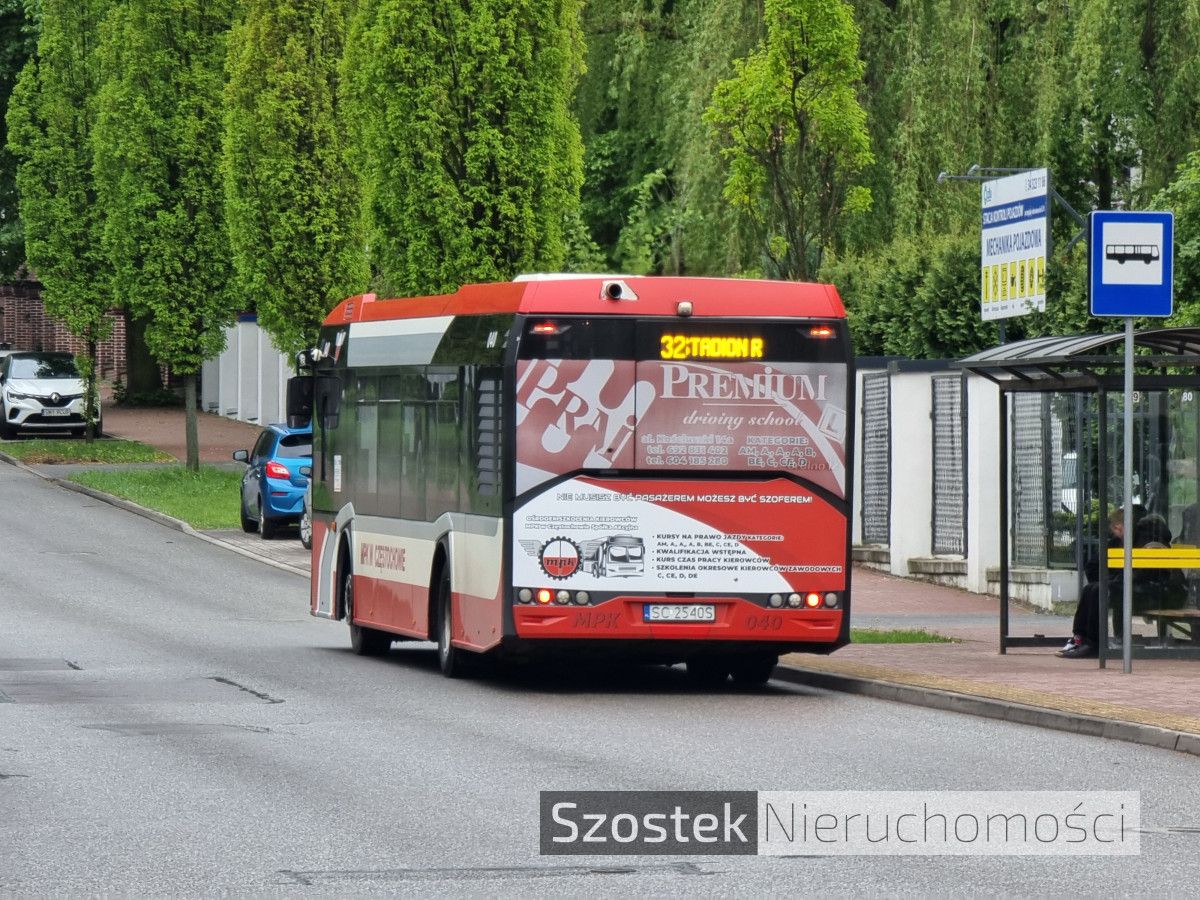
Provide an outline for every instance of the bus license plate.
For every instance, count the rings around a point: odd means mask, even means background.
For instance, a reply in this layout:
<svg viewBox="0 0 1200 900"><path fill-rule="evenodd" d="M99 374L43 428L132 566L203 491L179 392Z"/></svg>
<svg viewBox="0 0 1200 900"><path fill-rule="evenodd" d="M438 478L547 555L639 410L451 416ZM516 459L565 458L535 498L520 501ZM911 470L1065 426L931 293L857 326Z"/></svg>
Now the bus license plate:
<svg viewBox="0 0 1200 900"><path fill-rule="evenodd" d="M53 417L66 417L72 414L70 408L61 407L59 408L42 408L42 416Z"/></svg>
<svg viewBox="0 0 1200 900"><path fill-rule="evenodd" d="M644 622L715 622L715 606L710 604L644 604Z"/></svg>

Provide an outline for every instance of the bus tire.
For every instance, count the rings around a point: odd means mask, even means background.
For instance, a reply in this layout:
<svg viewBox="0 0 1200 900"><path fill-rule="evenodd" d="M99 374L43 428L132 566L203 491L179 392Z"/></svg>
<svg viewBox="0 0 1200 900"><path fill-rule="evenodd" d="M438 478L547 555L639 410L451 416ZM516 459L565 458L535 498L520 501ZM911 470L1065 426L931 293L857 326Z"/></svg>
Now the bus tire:
<svg viewBox="0 0 1200 900"><path fill-rule="evenodd" d="M467 675L469 667L468 652L452 645L452 597L449 565L443 565L438 578L435 609L437 613L436 626L437 651L439 667L443 675L449 678L459 678Z"/></svg>
<svg viewBox="0 0 1200 900"><path fill-rule="evenodd" d="M355 624L353 618L353 572L348 566L344 577L342 595L342 608L349 627L351 648L356 655L365 656L380 656L389 652L393 639L388 633Z"/></svg>
<svg viewBox="0 0 1200 900"><path fill-rule="evenodd" d="M743 657L733 661L730 670L734 682L741 686L762 686L768 682L778 662L778 656L774 654Z"/></svg>
<svg viewBox="0 0 1200 900"><path fill-rule="evenodd" d="M724 685L730 673L729 663L720 656L700 655L687 660L686 667L689 680L698 687L709 688L716 688Z"/></svg>

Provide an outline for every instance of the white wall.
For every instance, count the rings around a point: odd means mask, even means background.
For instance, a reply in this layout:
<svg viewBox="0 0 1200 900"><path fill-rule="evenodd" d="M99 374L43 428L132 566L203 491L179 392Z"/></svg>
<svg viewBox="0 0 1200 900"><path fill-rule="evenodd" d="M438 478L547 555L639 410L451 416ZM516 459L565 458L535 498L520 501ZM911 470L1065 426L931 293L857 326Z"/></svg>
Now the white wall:
<svg viewBox="0 0 1200 900"><path fill-rule="evenodd" d="M289 358L278 351L268 335L250 318L226 329L226 348L219 356L204 363L202 370L201 408L232 418L264 425L284 420L286 385L291 369Z"/></svg>
<svg viewBox="0 0 1200 900"><path fill-rule="evenodd" d="M903 373L894 371L891 376L891 439L892 457L890 539L890 569L892 574L908 576L908 559L930 556L932 543L932 427L931 414L932 392L930 374L926 372Z"/></svg>
<svg viewBox="0 0 1200 900"><path fill-rule="evenodd" d="M967 439L966 444L967 466L967 515L966 520L967 566L966 589L980 593L987 592L986 569L1000 565L999 547L1000 534L999 521L999 392L995 383L971 374L967 379Z"/></svg>

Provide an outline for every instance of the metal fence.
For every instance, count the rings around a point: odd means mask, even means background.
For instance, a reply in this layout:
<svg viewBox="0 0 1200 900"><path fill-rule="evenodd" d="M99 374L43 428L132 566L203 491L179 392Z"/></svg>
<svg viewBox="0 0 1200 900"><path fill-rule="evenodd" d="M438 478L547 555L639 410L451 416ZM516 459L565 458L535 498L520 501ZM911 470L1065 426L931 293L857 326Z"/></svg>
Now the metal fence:
<svg viewBox="0 0 1200 900"><path fill-rule="evenodd" d="M1046 465L1050 395L1039 393L1017 393L1012 396L1012 562L1020 566L1043 567L1047 566L1047 542L1049 531L1047 519L1048 493L1050 486Z"/></svg>
<svg viewBox="0 0 1200 900"><path fill-rule="evenodd" d="M933 554L966 555L966 466L965 443L966 426L964 397L965 382L961 374L932 376L932 420L933 442L932 550Z"/></svg>
<svg viewBox="0 0 1200 900"><path fill-rule="evenodd" d="M891 458L890 431L890 376L886 373L863 375L862 460L861 495L862 499L862 539L864 543L888 545L890 541Z"/></svg>

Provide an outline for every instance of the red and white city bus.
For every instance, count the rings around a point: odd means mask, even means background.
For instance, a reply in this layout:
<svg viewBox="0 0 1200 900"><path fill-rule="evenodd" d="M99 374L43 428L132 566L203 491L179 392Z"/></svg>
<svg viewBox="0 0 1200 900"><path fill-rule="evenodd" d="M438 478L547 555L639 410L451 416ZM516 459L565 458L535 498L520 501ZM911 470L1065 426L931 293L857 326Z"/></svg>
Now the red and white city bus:
<svg viewBox="0 0 1200 900"><path fill-rule="evenodd" d="M316 616L348 620L354 651L378 655L397 640L436 640L442 672L456 676L481 655L521 658L549 653L610 656L686 665L697 681L763 682L783 651L831 652L849 641L852 363L844 308L834 287L819 284L667 277L524 276L513 282L465 286L452 295L407 299L349 298L332 311L289 388L289 415L314 421L311 612Z"/></svg>

